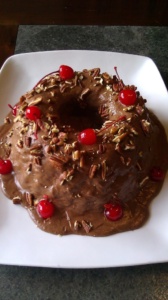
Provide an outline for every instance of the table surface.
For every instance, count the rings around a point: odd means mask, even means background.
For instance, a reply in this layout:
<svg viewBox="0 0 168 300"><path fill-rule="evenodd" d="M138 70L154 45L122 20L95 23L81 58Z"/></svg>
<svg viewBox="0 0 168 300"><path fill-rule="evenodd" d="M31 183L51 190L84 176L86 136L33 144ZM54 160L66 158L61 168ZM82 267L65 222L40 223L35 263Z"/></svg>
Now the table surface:
<svg viewBox="0 0 168 300"><path fill-rule="evenodd" d="M29 299L33 300L38 299L60 299L58 300L81 299L95 300L104 299L125 300L129 299L139 300L144 299L148 300L159 299L168 299L168 263L141 266L136 266L101 269L56 269L0 265L0 299L6 300L7 299ZM167 87L168 87L168 27L162 27L120 26L72 26L45 25L41 26L29 25L23 25L19 27L16 43L15 54L21 53L39 51L65 49L75 49L102 50L116 52L122 52L147 56L151 57L154 61L159 69Z"/></svg>

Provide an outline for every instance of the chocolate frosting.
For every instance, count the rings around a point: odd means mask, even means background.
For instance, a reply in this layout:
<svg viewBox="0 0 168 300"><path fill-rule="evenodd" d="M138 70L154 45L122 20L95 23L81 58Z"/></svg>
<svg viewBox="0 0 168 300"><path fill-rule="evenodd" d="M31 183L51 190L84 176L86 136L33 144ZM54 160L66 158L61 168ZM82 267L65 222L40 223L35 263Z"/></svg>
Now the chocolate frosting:
<svg viewBox="0 0 168 300"><path fill-rule="evenodd" d="M5 119L5 124L1 126L0 135L0 155L3 159L7 158L11 160L13 167L13 173L1 176L1 183L2 189L6 196L27 209L31 217L38 227L50 233L63 235L72 233L76 234L96 236L104 236L123 231L136 229L144 224L148 217L150 203L162 186L162 182L156 182L151 179L150 172L153 167L159 167L166 173L168 162L168 146L165 131L158 119L148 110L142 97L134 86L127 86L115 76L111 77L108 73L100 73L100 69L84 70L80 72L74 72L73 78L66 80L61 80L59 72L55 72L45 77L30 91L21 97L17 107L17 115L13 116L11 112ZM42 198L45 194L54 204L56 208L53 217L44 220L37 212L37 204ZM118 203L122 206L123 212L122 218L116 221L109 221L104 214L104 207L105 203ZM83 145L78 140L79 132L87 128L94 128L98 140L92 145ZM134 105L128 106L122 104L119 100L119 93L122 88L136 90L136 101ZM26 118L25 110L30 106L38 106L42 114L39 120L33 121Z"/></svg>

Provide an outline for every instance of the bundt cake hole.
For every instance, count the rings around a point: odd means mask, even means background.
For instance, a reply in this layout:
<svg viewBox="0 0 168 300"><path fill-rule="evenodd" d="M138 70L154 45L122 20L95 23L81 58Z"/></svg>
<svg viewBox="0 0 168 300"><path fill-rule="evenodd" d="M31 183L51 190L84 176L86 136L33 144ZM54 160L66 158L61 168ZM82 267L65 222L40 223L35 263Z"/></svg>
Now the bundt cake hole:
<svg viewBox="0 0 168 300"><path fill-rule="evenodd" d="M90 128L99 129L102 127L103 121L101 117L98 112L97 108L91 106L85 102L85 106L81 105L81 104L78 100L74 99L73 99L67 103L62 104L59 109L58 113L61 117L61 125L66 125L70 126L76 131L81 131L87 128Z"/></svg>

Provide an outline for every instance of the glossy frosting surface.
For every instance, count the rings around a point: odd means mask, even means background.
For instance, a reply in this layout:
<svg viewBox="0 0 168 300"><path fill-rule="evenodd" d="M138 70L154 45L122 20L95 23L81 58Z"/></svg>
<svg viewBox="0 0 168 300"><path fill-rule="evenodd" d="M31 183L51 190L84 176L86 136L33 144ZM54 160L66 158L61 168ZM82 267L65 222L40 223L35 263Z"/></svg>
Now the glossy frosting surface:
<svg viewBox="0 0 168 300"><path fill-rule="evenodd" d="M62 80L57 72L45 77L30 91L21 97L18 105L16 117L10 113L1 129L0 137L1 141L0 148L0 154L2 158L9 158L13 165L13 173L6 175L1 175L2 190L14 203L18 203L26 207L35 223L43 230L56 234L62 235L71 233L98 236L103 236L119 232L138 228L146 221L150 202L159 191L163 182L152 181L150 175L152 167L160 167L166 173L168 147L165 133L163 127L157 119L146 107L144 100L134 86L126 86L115 76L111 77L108 73L101 74L99 68L91 70L84 70L80 72L75 72L73 78L66 80ZM42 199L45 194L54 204L56 209L53 217L44 220L37 212L37 204ZM104 214L104 206L108 203L118 203L122 206L123 214L121 219L114 222L107 220ZM97 138L96 143L92 145L84 145L79 142L78 137L79 133L86 128L94 128ZM123 105L119 100L119 93L122 88L136 90L136 101L134 105ZM41 110L41 118L35 121L28 120L25 114L27 107L36 106Z"/></svg>

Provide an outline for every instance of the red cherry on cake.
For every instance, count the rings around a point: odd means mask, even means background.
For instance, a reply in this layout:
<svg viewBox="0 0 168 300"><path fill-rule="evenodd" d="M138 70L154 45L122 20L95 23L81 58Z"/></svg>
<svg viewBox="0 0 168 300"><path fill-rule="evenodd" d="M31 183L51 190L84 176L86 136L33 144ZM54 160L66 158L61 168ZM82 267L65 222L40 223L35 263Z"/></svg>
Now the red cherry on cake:
<svg viewBox="0 0 168 300"><path fill-rule="evenodd" d="M48 198L43 198L45 199L40 200L38 204L37 205L37 211L42 218L45 219L52 217L55 211L55 207L53 203L51 201L50 202Z"/></svg>
<svg viewBox="0 0 168 300"><path fill-rule="evenodd" d="M13 106L9 104L8 105L12 111L13 116L16 116L17 112L17 110L18 106L16 104L13 108Z"/></svg>
<svg viewBox="0 0 168 300"><path fill-rule="evenodd" d="M116 204L108 203L104 205L105 211L104 209L104 213L107 219L111 221L115 221L119 220L122 216L123 215L123 211L121 206L120 204Z"/></svg>
<svg viewBox="0 0 168 300"><path fill-rule="evenodd" d="M122 88L122 89L119 94L119 99L121 103L127 106L134 105L136 101L136 92L133 90L128 88L124 89L124 85L120 78L119 73L118 75L117 67L114 67L114 69L116 73L117 77Z"/></svg>
<svg viewBox="0 0 168 300"><path fill-rule="evenodd" d="M0 159L0 173L1 175L5 175L11 173L13 169L13 167L11 161L7 159L6 160Z"/></svg>
<svg viewBox="0 0 168 300"><path fill-rule="evenodd" d="M41 115L41 113L40 109L36 106L31 106L27 107L26 111L26 115L25 115L27 119L34 121L38 121L36 120L40 119Z"/></svg>
<svg viewBox="0 0 168 300"><path fill-rule="evenodd" d="M96 134L94 129L90 128L86 129L80 132L78 136L78 139L81 144L90 145L92 145L96 143Z"/></svg>
<svg viewBox="0 0 168 300"><path fill-rule="evenodd" d="M159 167L153 167L150 173L151 179L155 181L163 181L165 176L165 174L163 170Z"/></svg>
<svg viewBox="0 0 168 300"><path fill-rule="evenodd" d="M63 80L71 79L74 75L74 72L72 68L66 65L61 65L59 69L60 78Z"/></svg>
<svg viewBox="0 0 168 300"><path fill-rule="evenodd" d="M136 92L134 90L130 89L124 89L120 91L119 95L119 99L121 103L127 106L134 105L136 101Z"/></svg>

